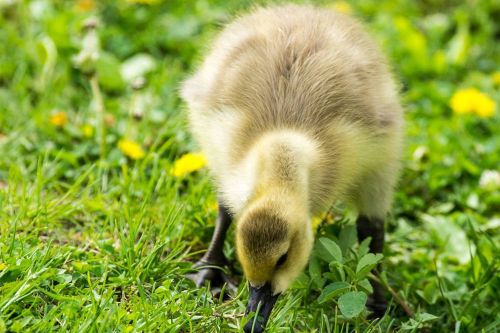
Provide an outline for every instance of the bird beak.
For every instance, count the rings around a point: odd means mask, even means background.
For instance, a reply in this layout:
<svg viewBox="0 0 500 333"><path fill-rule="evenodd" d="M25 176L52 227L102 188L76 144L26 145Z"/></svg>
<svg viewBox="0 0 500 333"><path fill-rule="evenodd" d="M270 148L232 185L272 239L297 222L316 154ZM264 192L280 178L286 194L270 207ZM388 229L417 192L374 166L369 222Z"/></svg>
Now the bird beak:
<svg viewBox="0 0 500 333"><path fill-rule="evenodd" d="M247 323L244 328L244 333L259 333L263 332L274 305L280 294L272 295L272 289L270 283L266 283L263 287L257 288L250 286L249 301L246 310L246 315L254 311L255 316L250 319Z"/></svg>

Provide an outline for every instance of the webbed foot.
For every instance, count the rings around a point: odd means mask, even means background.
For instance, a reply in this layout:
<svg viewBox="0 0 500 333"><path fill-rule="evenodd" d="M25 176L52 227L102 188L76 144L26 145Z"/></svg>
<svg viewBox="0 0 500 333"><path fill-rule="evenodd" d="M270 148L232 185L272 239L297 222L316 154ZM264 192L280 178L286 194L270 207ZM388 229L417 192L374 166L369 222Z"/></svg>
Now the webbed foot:
<svg viewBox="0 0 500 333"><path fill-rule="evenodd" d="M228 275L226 271L223 267L223 265L219 265L207 262L202 260L195 264L195 269L199 270L195 273L188 275L189 278L194 281L197 287L201 287L208 282L210 285L211 292L214 297L219 298L224 289L225 292L222 298L226 299L230 295L236 294L237 288L235 283Z"/></svg>

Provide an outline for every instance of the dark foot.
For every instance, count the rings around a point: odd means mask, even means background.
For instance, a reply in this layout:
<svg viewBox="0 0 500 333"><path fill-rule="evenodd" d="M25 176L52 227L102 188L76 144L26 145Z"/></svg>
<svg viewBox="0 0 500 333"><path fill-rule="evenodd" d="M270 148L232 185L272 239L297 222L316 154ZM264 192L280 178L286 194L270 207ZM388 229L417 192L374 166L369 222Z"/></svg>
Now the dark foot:
<svg viewBox="0 0 500 333"><path fill-rule="evenodd" d="M193 266L199 271L196 272L187 276L194 281L197 287L202 287L204 284L209 283L212 294L214 297L219 298L223 290L225 290L223 297L226 300L227 296L236 294L237 287L233 280L226 274L224 269L218 265L210 264L203 261L200 261Z"/></svg>
<svg viewBox="0 0 500 333"><path fill-rule="evenodd" d="M373 293L368 297L367 304L367 308L372 312L369 316L370 319L382 318L385 314L388 308L387 301L385 297L385 293L382 286L379 282L372 280L371 284L373 288Z"/></svg>
<svg viewBox="0 0 500 333"><path fill-rule="evenodd" d="M383 219L371 218L361 215L357 218L357 230L359 243L368 237L372 237L369 247L371 253L382 253L384 245L384 223ZM373 294L369 296L367 303L367 308L372 312L369 317L372 319L383 317L387 309L387 303L384 290L381 284L375 281L370 281L373 288ZM378 272L382 271L382 266L379 264L374 274L378 276Z"/></svg>
<svg viewBox="0 0 500 333"><path fill-rule="evenodd" d="M224 268L227 261L223 252L223 246L226 233L231 223L232 218L226 206L219 199L219 208L218 217L215 224L215 228L209 248L203 257L194 267L198 272L187 276L195 282L198 287L200 287L209 281L212 293L214 296L220 298L223 290L225 291L223 297L227 298L230 294L235 295L237 289L235 284L226 274Z"/></svg>

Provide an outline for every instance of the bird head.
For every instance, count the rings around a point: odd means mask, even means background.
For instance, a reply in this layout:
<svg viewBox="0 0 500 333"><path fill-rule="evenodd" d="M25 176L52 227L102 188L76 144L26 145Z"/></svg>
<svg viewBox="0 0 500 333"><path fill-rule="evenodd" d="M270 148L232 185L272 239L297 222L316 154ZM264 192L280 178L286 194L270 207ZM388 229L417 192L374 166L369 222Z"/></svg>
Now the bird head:
<svg viewBox="0 0 500 333"><path fill-rule="evenodd" d="M259 312L245 327L245 332L262 332L278 296L290 286L307 264L313 242L313 234L307 214L301 214L300 210L294 209L292 202L283 202L279 203L262 200L256 204L252 205L242 213L237 225L236 234L236 246L238 257L248 281L250 290L246 314Z"/></svg>

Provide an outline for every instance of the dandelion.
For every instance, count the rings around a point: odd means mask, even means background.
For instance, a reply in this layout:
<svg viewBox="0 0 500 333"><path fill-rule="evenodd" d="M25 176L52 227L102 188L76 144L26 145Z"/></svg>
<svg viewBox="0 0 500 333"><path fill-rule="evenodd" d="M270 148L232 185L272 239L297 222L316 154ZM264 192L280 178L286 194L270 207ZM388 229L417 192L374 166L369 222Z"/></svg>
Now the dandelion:
<svg viewBox="0 0 500 333"><path fill-rule="evenodd" d="M475 88L467 88L455 92L450 101L450 105L454 113L459 114L474 113L483 118L491 117L495 111L496 103L487 95L481 92Z"/></svg>
<svg viewBox="0 0 500 333"><path fill-rule="evenodd" d="M145 155L145 153L141 146L137 143L131 140L127 139L123 139L118 142L118 147L122 152L122 153L130 158L135 160L142 159Z"/></svg>
<svg viewBox="0 0 500 333"><path fill-rule="evenodd" d="M177 160L175 162L170 172L173 176L177 177L181 177L185 175L200 169L206 165L206 160L205 156L201 153L187 153L182 156Z"/></svg>
<svg viewBox="0 0 500 333"><path fill-rule="evenodd" d="M0 271L5 270L7 267L8 266L4 263L0 262Z"/></svg>
<svg viewBox="0 0 500 333"><path fill-rule="evenodd" d="M214 200L212 200L207 202L206 202L204 206L206 212L218 211L218 202Z"/></svg>
<svg viewBox="0 0 500 333"><path fill-rule="evenodd" d="M92 16L84 22L84 27L86 32L83 38L81 45L82 46L80 52L72 58L73 63L83 72L89 74L94 72L97 61L100 56L100 42L96 30L98 24L98 20Z"/></svg>
<svg viewBox="0 0 500 333"><path fill-rule="evenodd" d="M162 0L127 0L128 3L135 4L145 4L150 5L159 3Z"/></svg>
<svg viewBox="0 0 500 333"><path fill-rule="evenodd" d="M500 71L497 71L495 72L491 75L492 82L493 80L494 85L500 86Z"/></svg>
<svg viewBox="0 0 500 333"><path fill-rule="evenodd" d="M94 0L78 0L75 5L76 9L79 11L83 12L87 12L92 10L95 8L95 4Z"/></svg>
<svg viewBox="0 0 500 333"><path fill-rule="evenodd" d="M94 130L92 126L88 124L84 124L81 129L84 137L89 138L93 136Z"/></svg>
<svg viewBox="0 0 500 333"><path fill-rule="evenodd" d="M351 14L353 10L349 3L348 3L344 1L337 1L332 4L328 5L328 8L330 8L334 10L335 11L345 14Z"/></svg>
<svg viewBox="0 0 500 333"><path fill-rule="evenodd" d="M314 216L311 220L311 225L314 233L316 233L318 228L322 221L322 218L317 216Z"/></svg>
<svg viewBox="0 0 500 333"><path fill-rule="evenodd" d="M68 120L68 117L66 113L61 111L59 111L54 113L53 113L50 118L50 123L57 127L62 127L67 124Z"/></svg>
<svg viewBox="0 0 500 333"><path fill-rule="evenodd" d="M313 218L311 220L311 225L314 233L316 233L318 228L323 222L327 224L333 224L334 220L334 216L332 212L328 212L327 214L321 217L319 216L313 216Z"/></svg>

